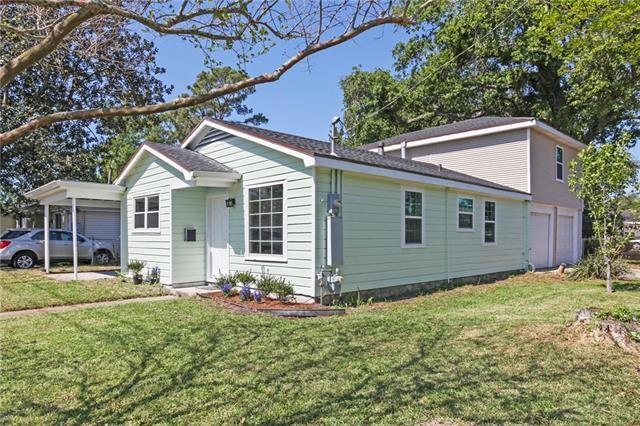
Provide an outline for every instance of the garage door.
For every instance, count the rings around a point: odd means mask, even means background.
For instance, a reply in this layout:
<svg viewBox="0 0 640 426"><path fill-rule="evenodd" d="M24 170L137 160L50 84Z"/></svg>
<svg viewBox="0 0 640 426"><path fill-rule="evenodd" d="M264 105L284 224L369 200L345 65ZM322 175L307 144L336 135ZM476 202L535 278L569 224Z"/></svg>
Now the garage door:
<svg viewBox="0 0 640 426"><path fill-rule="evenodd" d="M572 216L558 215L558 225L557 230L558 234L557 245L557 263L565 263L569 264L574 262L574 255L573 257L575 240L574 231L574 219Z"/></svg>
<svg viewBox="0 0 640 426"><path fill-rule="evenodd" d="M537 268L549 267L549 249L550 227L550 215L541 213L531 213L529 226L530 256L530 262Z"/></svg>

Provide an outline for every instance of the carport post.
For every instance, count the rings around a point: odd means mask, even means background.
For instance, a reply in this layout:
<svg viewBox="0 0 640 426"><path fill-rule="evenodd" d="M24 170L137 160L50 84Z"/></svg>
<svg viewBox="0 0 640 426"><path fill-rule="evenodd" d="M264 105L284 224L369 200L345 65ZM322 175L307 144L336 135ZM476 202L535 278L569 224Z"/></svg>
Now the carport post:
<svg viewBox="0 0 640 426"><path fill-rule="evenodd" d="M44 206L44 267L47 274L50 272L50 239L49 232L50 234L49 227L49 205L47 202Z"/></svg>
<svg viewBox="0 0 640 426"><path fill-rule="evenodd" d="M72 196L72 227L73 249L73 264L74 280L78 280L78 258L77 239L77 235L76 204L76 198Z"/></svg>

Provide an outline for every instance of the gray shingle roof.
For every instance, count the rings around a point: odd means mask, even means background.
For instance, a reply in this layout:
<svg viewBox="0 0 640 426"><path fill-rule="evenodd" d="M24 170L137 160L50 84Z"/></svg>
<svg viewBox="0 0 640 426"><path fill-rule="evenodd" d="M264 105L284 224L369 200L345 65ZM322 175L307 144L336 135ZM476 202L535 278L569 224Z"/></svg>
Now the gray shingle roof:
<svg viewBox="0 0 640 426"><path fill-rule="evenodd" d="M439 167L438 165L406 159L389 155L382 155L358 148L349 148L337 145L335 149L337 156L331 155L330 144L326 142L252 126L208 118L208 120L268 141L313 156L317 156L366 165L390 169L465 183L517 193L525 193L509 187L444 168ZM218 137L219 130L212 130L201 141L206 144L207 139L214 139Z"/></svg>
<svg viewBox="0 0 640 426"><path fill-rule="evenodd" d="M175 146L166 144L158 143L144 142L143 144L160 153L166 156L185 169L191 172L214 172L233 173L234 170L225 165L214 160L198 152L190 150L183 149L179 146Z"/></svg>
<svg viewBox="0 0 640 426"><path fill-rule="evenodd" d="M380 142L387 146L408 142L432 138L493 127L520 123L535 120L531 117L507 117L487 116L457 122L398 135L365 145L364 149L372 149L377 148Z"/></svg>

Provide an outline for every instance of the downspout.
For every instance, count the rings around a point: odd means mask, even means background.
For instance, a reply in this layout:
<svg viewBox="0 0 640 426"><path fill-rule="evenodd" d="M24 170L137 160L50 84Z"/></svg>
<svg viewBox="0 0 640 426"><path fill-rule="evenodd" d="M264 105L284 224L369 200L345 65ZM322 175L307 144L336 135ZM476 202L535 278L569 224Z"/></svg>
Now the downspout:
<svg viewBox="0 0 640 426"><path fill-rule="evenodd" d="M449 189L447 186L445 189L445 203L444 201L445 209L445 258L446 274L447 284L451 283L450 282L450 274L449 243L448 238L449 228L449 224L448 217L449 219L448 208L448 197Z"/></svg>

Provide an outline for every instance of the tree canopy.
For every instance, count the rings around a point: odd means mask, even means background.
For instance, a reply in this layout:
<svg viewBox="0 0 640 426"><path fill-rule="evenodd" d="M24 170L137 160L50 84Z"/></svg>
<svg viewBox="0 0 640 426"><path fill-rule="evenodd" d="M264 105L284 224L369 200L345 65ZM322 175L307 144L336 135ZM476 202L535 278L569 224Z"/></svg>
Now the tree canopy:
<svg viewBox="0 0 640 426"><path fill-rule="evenodd" d="M361 145L401 133L484 115L515 116L533 116L585 142L614 140L624 131L629 132L634 142L640 134L640 1L596 0L587 2L580 0L475 0L471 1L442 1L425 12L422 25L411 34L410 40L398 44L394 50L395 66L393 71L379 69L369 72L357 69L342 80L345 121L351 145Z"/></svg>

